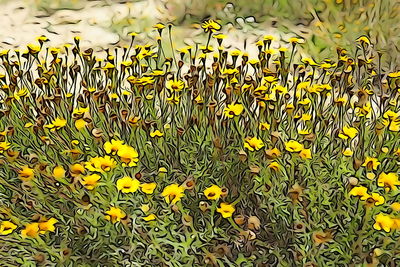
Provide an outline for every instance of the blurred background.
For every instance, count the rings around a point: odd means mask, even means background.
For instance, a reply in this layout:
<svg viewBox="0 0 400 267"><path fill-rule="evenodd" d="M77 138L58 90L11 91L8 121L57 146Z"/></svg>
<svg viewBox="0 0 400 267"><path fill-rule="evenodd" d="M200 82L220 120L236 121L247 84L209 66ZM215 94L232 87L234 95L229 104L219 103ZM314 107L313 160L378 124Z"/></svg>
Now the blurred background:
<svg viewBox="0 0 400 267"><path fill-rule="evenodd" d="M34 42L36 37L46 35L54 46L72 42L73 36L81 36L83 46L96 47L100 50L111 46L126 45L130 40L129 32L139 32L137 43L147 43L158 35L153 26L158 22L175 24L171 34L174 48L178 48L198 42L204 42L207 37L199 26L199 22L207 18L218 19L223 26L222 32L228 36L225 42L226 47L234 49L245 49L251 52L256 41L266 34L274 35L277 40L286 40L293 36L305 38L306 42L303 46L302 54L311 55L316 61L336 55L336 47L343 47L354 53L356 39L362 35L367 35L378 51L386 51L384 60L392 70L398 68L400 40L400 0L303 0L299 1L279 0L224 1L220 0L158 0L138 1L103 0L0 0L0 8L2 27L0 34L0 45L2 49L15 48Z"/></svg>

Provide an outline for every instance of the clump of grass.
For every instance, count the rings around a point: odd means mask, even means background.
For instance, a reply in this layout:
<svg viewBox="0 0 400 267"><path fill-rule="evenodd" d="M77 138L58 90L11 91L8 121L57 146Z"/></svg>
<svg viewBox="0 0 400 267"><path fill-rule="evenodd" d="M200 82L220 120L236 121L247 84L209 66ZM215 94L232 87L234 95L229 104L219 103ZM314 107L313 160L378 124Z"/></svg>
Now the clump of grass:
<svg viewBox="0 0 400 267"><path fill-rule="evenodd" d="M131 44L121 49L107 49L104 58L80 47L80 37L75 37L73 46L47 47L45 36L38 37L38 43L28 45L26 51L1 51L0 184L1 205L0 210L1 259L6 266L57 265L71 266L160 265L164 266L201 265L299 265L396 264L398 260L399 205L397 201L400 118L398 98L400 83L400 72L382 67L382 53L375 51L368 37L363 35L355 41L356 51L353 55L340 47L335 55L320 62L298 56L298 49L305 41L295 36L278 45L272 36L264 36L256 44L258 56L250 59L246 51L226 50L220 23L210 20L202 24L207 42L201 47L186 47L167 55L165 48L173 27L159 23L153 27L158 36L154 44L136 45L136 34L131 34Z"/></svg>

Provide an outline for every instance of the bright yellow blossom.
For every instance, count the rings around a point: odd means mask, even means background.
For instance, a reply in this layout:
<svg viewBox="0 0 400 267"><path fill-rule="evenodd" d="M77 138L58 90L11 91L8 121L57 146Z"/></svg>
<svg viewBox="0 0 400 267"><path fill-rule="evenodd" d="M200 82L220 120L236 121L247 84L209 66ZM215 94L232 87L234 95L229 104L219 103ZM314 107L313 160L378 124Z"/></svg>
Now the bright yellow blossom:
<svg viewBox="0 0 400 267"><path fill-rule="evenodd" d="M180 186L177 184L172 184L165 187L162 193L162 195L165 199L165 200L168 204L170 203L174 204L180 200L184 195L184 187Z"/></svg>
<svg viewBox="0 0 400 267"><path fill-rule="evenodd" d="M232 217L232 216L235 211L235 209L233 205L228 203L221 203L219 208L217 208L217 212L219 212L222 216L223 218L227 218Z"/></svg>
<svg viewBox="0 0 400 267"><path fill-rule="evenodd" d="M136 179L134 179L128 176L124 176L124 177L119 179L117 182L117 189L123 193L131 193L135 192L139 189L140 185L140 182Z"/></svg>

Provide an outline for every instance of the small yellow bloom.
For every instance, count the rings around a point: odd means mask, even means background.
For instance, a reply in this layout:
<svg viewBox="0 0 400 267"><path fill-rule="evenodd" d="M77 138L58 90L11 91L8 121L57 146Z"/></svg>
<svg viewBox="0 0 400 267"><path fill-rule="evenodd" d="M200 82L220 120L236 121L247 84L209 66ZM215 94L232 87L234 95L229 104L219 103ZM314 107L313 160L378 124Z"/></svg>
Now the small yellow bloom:
<svg viewBox="0 0 400 267"><path fill-rule="evenodd" d="M291 39L290 37L288 41L292 44L295 45L293 44L302 43L304 42L304 40L299 38L293 37Z"/></svg>
<svg viewBox="0 0 400 267"><path fill-rule="evenodd" d="M101 176L98 174L93 174L83 177L81 181L80 182L85 188L89 190L93 190L97 185L99 180L100 180Z"/></svg>
<svg viewBox="0 0 400 267"><path fill-rule="evenodd" d="M136 166L139 160L138 156L139 157L138 153L134 148L127 145L124 145L120 147L117 153L120 158L120 159L122 162L122 166L127 167L132 167Z"/></svg>
<svg viewBox="0 0 400 267"><path fill-rule="evenodd" d="M165 28L165 25L161 23L158 23L154 25L153 28L158 29L156 30L161 30Z"/></svg>
<svg viewBox="0 0 400 267"><path fill-rule="evenodd" d="M221 25L215 21L211 19L209 20L208 20L204 22L203 23L201 27L203 28L206 33L209 32L214 32L221 29Z"/></svg>
<svg viewBox="0 0 400 267"><path fill-rule="evenodd" d="M262 140L257 138L258 137L247 137L244 142L244 147L251 151L257 150L255 151L257 151L264 147L264 144Z"/></svg>
<svg viewBox="0 0 400 267"><path fill-rule="evenodd" d="M342 152L344 156L351 157L353 155L353 151L349 148L347 148Z"/></svg>
<svg viewBox="0 0 400 267"><path fill-rule="evenodd" d="M387 188L392 190L396 190L398 188L396 187L400 185L400 182L396 173L388 173L382 172L378 177L378 178L377 182L378 186Z"/></svg>
<svg viewBox="0 0 400 267"><path fill-rule="evenodd" d="M123 193L131 193L135 192L139 189L140 185L140 182L136 179L134 179L128 176L124 176L124 177L118 180L117 183L117 189Z"/></svg>
<svg viewBox="0 0 400 267"><path fill-rule="evenodd" d="M157 218L155 214L151 213L153 214L151 214L147 216L142 218L146 221L152 221L157 219L155 218Z"/></svg>
<svg viewBox="0 0 400 267"><path fill-rule="evenodd" d="M378 230L382 230L382 229L387 232L390 232L391 228L393 225L393 219L388 215L381 213L379 213L375 218L375 224L373 225L374 229Z"/></svg>
<svg viewBox="0 0 400 267"><path fill-rule="evenodd" d="M370 157L366 157L366 158L363 164L361 165L367 168L369 170L377 170L377 169L380 164L380 163L377 158Z"/></svg>
<svg viewBox="0 0 400 267"><path fill-rule="evenodd" d="M80 175L84 173L85 171L85 169L83 165L79 163L75 164L74 163L71 167L70 165L70 171L71 175L75 177Z"/></svg>
<svg viewBox="0 0 400 267"><path fill-rule="evenodd" d="M140 185L142 192L144 192L146 194L152 194L154 191L157 185L156 183L144 183Z"/></svg>
<svg viewBox="0 0 400 267"><path fill-rule="evenodd" d="M87 162L85 164L85 168L91 171L103 173L104 172L108 172L115 168L116 164L115 160L113 159L109 156L105 156L103 157L96 157L92 158Z"/></svg>
<svg viewBox="0 0 400 267"><path fill-rule="evenodd" d="M290 152L299 152L303 150L304 149L303 145L298 142L294 140L289 140L289 141L285 143L285 149Z"/></svg>
<svg viewBox="0 0 400 267"><path fill-rule="evenodd" d="M17 227L17 225L16 225L10 221L2 221L0 224L0 236L3 235L8 235L12 233Z"/></svg>
<svg viewBox="0 0 400 267"><path fill-rule="evenodd" d="M87 123L84 119L80 119L76 120L74 124L77 130L80 130L86 127Z"/></svg>
<svg viewBox="0 0 400 267"><path fill-rule="evenodd" d="M372 199L375 205L376 206L377 206L381 205L385 203L385 198L379 194L377 193L372 193L371 195L371 199Z"/></svg>
<svg viewBox="0 0 400 267"><path fill-rule="evenodd" d="M239 104L228 104L228 105L224 110L225 117L226 116L230 118L233 118L234 116L238 116L242 113L244 109L243 105Z"/></svg>
<svg viewBox="0 0 400 267"><path fill-rule="evenodd" d="M109 154L115 155L122 146L124 142L124 141L112 139L111 142L106 142L103 147L106 153Z"/></svg>
<svg viewBox="0 0 400 267"><path fill-rule="evenodd" d="M60 129L66 126L67 122L65 119L61 118L56 118L56 119L52 121L52 123L45 125L43 126L46 128L51 129L51 131L59 130Z"/></svg>
<svg viewBox="0 0 400 267"><path fill-rule="evenodd" d="M362 186L357 186L353 188L352 188L349 193L351 197L352 196L357 196L363 198L361 199L368 198L370 195L367 193L368 189L366 187Z"/></svg>
<svg viewBox="0 0 400 267"><path fill-rule="evenodd" d="M356 128L352 127L344 126L341 132L340 134L339 132L339 137L342 139L352 139L358 134L358 130Z"/></svg>
<svg viewBox="0 0 400 267"><path fill-rule="evenodd" d="M222 193L222 191L220 187L216 185L212 185L204 190L204 195L208 198L206 199L212 200L218 200Z"/></svg>
<svg viewBox="0 0 400 267"><path fill-rule="evenodd" d="M53 232L55 231L55 227L54 224L58 222L58 220L54 218L50 218L49 220L43 222L39 222L39 232L40 234L44 234L47 231Z"/></svg>
<svg viewBox="0 0 400 267"><path fill-rule="evenodd" d="M185 87L185 83L183 81L179 80L177 80L171 79L166 82L166 88L172 91L180 91Z"/></svg>
<svg viewBox="0 0 400 267"><path fill-rule="evenodd" d="M302 159L311 159L312 157L311 149L302 149L299 154Z"/></svg>
<svg viewBox="0 0 400 267"><path fill-rule="evenodd" d="M110 207L110 208L106 213L105 219L111 221L113 223L119 222L119 221L125 217L126 217L126 213L119 208L115 207Z"/></svg>
<svg viewBox="0 0 400 267"><path fill-rule="evenodd" d="M371 180L373 180L375 178L375 174L372 172L368 172L366 175L367 178Z"/></svg>
<svg viewBox="0 0 400 267"><path fill-rule="evenodd" d="M389 206L395 211L400 211L400 203L398 202L394 202L396 203L393 203Z"/></svg>
<svg viewBox="0 0 400 267"><path fill-rule="evenodd" d="M269 168L277 172L278 171L280 170L281 166L278 162L273 162L269 164L268 167Z"/></svg>
<svg viewBox="0 0 400 267"><path fill-rule="evenodd" d="M271 129L270 128L270 124L269 124L266 122L260 122L259 127L259 129L263 131Z"/></svg>
<svg viewBox="0 0 400 267"><path fill-rule="evenodd" d="M232 216L235 211L235 209L233 205L226 203L221 203L219 208L217 208L217 212L221 213L222 217L224 218L228 218Z"/></svg>
<svg viewBox="0 0 400 267"><path fill-rule="evenodd" d="M28 237L33 238L35 238L39 236L39 231L40 231L39 227L39 223L30 223L32 224L27 224L23 230L21 232L21 236L24 238Z"/></svg>
<svg viewBox="0 0 400 267"><path fill-rule="evenodd" d="M61 179L65 177L65 172L66 172L64 168L61 166L56 166L53 170L53 177L56 179Z"/></svg>
<svg viewBox="0 0 400 267"><path fill-rule="evenodd" d="M150 137L154 138L155 137L160 137L164 136L164 133L160 132L162 131L156 130L152 132L150 132Z"/></svg>
<svg viewBox="0 0 400 267"><path fill-rule="evenodd" d="M368 37L364 35L364 36L359 37L356 41L361 43L363 44L370 45L370 41Z"/></svg>
<svg viewBox="0 0 400 267"><path fill-rule="evenodd" d="M164 167L160 167L158 171L160 173L167 173L168 172L166 168Z"/></svg>
<svg viewBox="0 0 400 267"><path fill-rule="evenodd" d="M84 108L83 107L79 107L74 109L72 114L75 115L83 115L84 113L89 111L89 106Z"/></svg>
<svg viewBox="0 0 400 267"><path fill-rule="evenodd" d="M177 184L172 184L165 187L162 193L162 195L165 199L165 200L168 204L170 203L174 204L180 200L184 195L184 187L180 186Z"/></svg>
<svg viewBox="0 0 400 267"><path fill-rule="evenodd" d="M142 204L140 208L142 212L147 213L150 209L150 205L148 204Z"/></svg>
<svg viewBox="0 0 400 267"><path fill-rule="evenodd" d="M21 170L19 172L19 178L24 181L28 181L34 178L34 169L30 168L27 166L23 166Z"/></svg>
<svg viewBox="0 0 400 267"><path fill-rule="evenodd" d="M3 153L8 150L11 146L12 145L8 142L0 142L0 153Z"/></svg>

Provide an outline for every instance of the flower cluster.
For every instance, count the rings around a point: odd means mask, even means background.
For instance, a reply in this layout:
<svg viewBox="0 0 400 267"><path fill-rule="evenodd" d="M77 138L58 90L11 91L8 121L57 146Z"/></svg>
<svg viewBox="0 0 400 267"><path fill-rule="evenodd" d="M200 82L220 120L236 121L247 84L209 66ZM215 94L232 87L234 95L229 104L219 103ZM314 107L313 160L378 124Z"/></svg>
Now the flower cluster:
<svg viewBox="0 0 400 267"><path fill-rule="evenodd" d="M400 71L380 64L382 53L375 51L367 35L357 39L355 54L339 47L334 57L322 60L302 56L301 45L306 41L297 36L279 41L278 36L263 35L253 46L259 52L252 58L246 51L224 48L225 33L219 21L209 20L201 24L207 40L204 44L191 44L178 50L166 48L173 26L160 23L152 28L157 37L154 43L142 44L135 33L130 34L131 43L123 48L107 49L97 54L92 48L83 48L78 37L62 47L48 47L44 35L24 50L0 51L0 203L0 233L4 247L26 251L23 256L43 259L50 265L60 262L65 265L129 265L134 262L141 265L190 265L239 266L244 262L256 266L301 264L332 259L337 265L362 264L370 251L379 247L384 265L390 262L385 259L398 252L390 251L397 241L385 233L400 227L397 201L400 121Z"/></svg>

